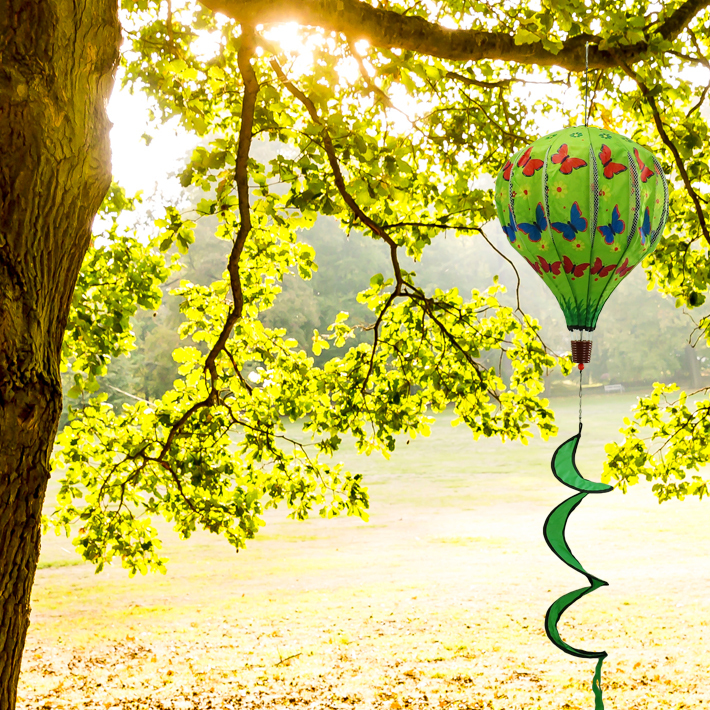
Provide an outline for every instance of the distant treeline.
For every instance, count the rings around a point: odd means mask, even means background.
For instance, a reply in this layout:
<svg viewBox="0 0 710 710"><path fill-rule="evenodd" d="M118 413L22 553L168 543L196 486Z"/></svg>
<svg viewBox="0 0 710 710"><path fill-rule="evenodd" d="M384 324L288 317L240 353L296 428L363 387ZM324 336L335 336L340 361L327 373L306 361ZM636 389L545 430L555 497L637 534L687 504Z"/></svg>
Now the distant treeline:
<svg viewBox="0 0 710 710"><path fill-rule="evenodd" d="M607 304L594 335L593 361L584 373L588 381L599 383L645 384L660 380L699 385L706 366L707 347L690 348L687 341L695 326L689 316L675 308L674 302L647 288L644 271L637 269L621 284ZM318 270L309 282L295 275L285 279L281 296L263 318L267 326L285 328L312 357L311 340L315 328L323 334L339 312L348 311L351 322L365 326L373 322L375 316L355 299L358 292L368 287L371 276L380 273L388 279L391 269L386 246L354 232L347 236L334 220L320 217L313 228L302 233L302 238L315 248ZM140 311L133 322L137 348L128 356L112 362L101 386L115 406L129 399L128 394L147 400L162 396L177 376L177 366L172 357L173 350L181 344L177 331L181 319L179 298L168 293L182 279L205 285L222 278L231 244L213 237L213 225L203 220L198 226L195 242L183 260L184 268L164 290L164 302L156 313ZM501 300L514 308L516 301L516 277L513 268L478 235L466 236L440 235L426 250L422 263L402 263L404 269L416 273L415 282L428 292L457 288L462 295L488 286L496 274L509 290ZM502 253L509 254L520 275L520 303L524 311L540 321L545 343L557 352L569 351L569 334L556 301L529 266L509 249L497 225L489 225L489 237ZM333 347L313 358L318 365L341 352ZM370 333L363 329L347 346L370 338ZM551 387L562 382L558 372L549 378Z"/></svg>

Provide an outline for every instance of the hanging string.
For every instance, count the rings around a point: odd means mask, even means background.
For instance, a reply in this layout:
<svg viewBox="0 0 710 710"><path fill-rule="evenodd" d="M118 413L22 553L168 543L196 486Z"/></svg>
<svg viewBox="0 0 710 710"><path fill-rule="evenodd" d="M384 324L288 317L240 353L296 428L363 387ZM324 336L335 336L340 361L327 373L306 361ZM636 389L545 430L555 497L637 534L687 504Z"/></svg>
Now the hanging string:
<svg viewBox="0 0 710 710"><path fill-rule="evenodd" d="M583 371L579 370L579 422L580 432L582 425L582 379Z"/></svg>
<svg viewBox="0 0 710 710"><path fill-rule="evenodd" d="M588 68L589 42L585 43L585 92L584 115L584 122L585 128L588 124L588 114L587 110L588 102Z"/></svg>

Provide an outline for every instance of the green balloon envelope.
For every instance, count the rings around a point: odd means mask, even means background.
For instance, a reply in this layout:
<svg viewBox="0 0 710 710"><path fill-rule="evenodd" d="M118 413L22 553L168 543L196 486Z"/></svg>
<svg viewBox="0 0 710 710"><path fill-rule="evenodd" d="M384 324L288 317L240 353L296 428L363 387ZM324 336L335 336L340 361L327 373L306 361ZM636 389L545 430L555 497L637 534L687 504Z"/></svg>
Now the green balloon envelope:
<svg viewBox="0 0 710 710"><path fill-rule="evenodd" d="M608 130L594 127L572 127L547 135L515 154L498 175L495 196L499 220L510 243L543 279L558 301L570 330L594 330L604 304L621 280L657 246L668 216L668 186L660 164L647 148Z"/></svg>

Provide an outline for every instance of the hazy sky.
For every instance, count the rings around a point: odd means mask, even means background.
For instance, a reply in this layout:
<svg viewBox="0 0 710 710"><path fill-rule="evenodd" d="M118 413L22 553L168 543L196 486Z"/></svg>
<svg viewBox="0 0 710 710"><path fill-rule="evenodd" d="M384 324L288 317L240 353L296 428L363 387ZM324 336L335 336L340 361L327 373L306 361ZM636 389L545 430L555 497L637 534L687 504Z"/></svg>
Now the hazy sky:
<svg viewBox="0 0 710 710"><path fill-rule="evenodd" d="M121 89L118 82L108 106L109 119L114 123L111 134L113 171L114 179L131 194L142 189L146 197L159 187L163 192L180 189L176 178L167 183L167 174L176 171L184 161L185 154L196 144L196 139L180 130L175 119L158 130L150 129L148 123L148 102L141 93L129 94L127 89ZM142 134L149 134L154 138L148 146L142 138Z"/></svg>

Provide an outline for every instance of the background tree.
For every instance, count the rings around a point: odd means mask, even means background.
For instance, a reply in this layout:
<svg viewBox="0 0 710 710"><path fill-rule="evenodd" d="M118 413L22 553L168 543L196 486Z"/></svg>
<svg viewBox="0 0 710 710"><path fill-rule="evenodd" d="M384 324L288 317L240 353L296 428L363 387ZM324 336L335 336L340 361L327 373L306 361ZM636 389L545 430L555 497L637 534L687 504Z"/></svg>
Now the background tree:
<svg viewBox="0 0 710 710"><path fill-rule="evenodd" d="M191 215L169 205L153 239L109 227L89 251L90 224L108 187L109 160L104 102L109 93L119 44L116 2L100 0L84 10L62 0L10 0L0 12L0 141L0 293L0 541L0 709L13 708L39 542L39 515L49 473L47 460L60 414L60 352L66 323L63 356L74 372L72 387L86 399L60 435L58 463L65 467L54 526L79 528L73 544L99 567L116 557L133 572L164 566L150 515L163 515L186 537L198 526L223 534L239 549L259 528L264 507L284 502L298 518L312 512L365 514L368 499L359 479L330 461L347 432L363 452L394 450L397 434L427 434L430 412L452 405L474 435L526 440L535 425L544 437L557 431L543 391L543 372L557 365L567 368L538 337L538 323L501 301L501 286L489 279L469 295L421 282L403 256L419 261L441 231L487 240L483 226L494 217L490 179L513 151L554 126L580 122L585 43L589 45L592 119L650 145L671 178L671 222L666 240L647 263L657 289L691 308L701 307L707 287L707 122L701 110L708 93L708 2L697 0L653 6L640 2L468 3L446 0L430 6L389 3L376 7L357 0L208 0L203 7L188 1L123 0L125 81L150 95L157 121L173 116L209 144L194 151L182 175L183 185L205 192ZM216 233L230 248L225 272L208 285L185 280L176 288L186 346L174 350L180 377L159 398L151 391L118 409L96 392L109 360L131 350L135 337L126 326L139 307L154 309L178 261L159 252L189 253L197 223L216 218ZM311 353L340 352L318 366L270 316L289 273L308 280L315 270L314 249L298 237L320 214L381 243L388 267L372 274L359 295L362 315L342 313L312 336ZM683 490L668 483L668 476L685 475L679 464L696 465L707 455L706 400L690 410L684 400L662 419L654 394L638 416L675 445L673 469L654 463L632 423L626 444L611 452L609 473L633 482L621 464L628 463L656 480L660 496L704 492L703 481ZM297 21L303 49L285 50L271 25ZM256 140L275 141L290 148L260 161L252 149ZM107 214L121 209L125 196L114 190L106 204ZM217 39L215 52L200 52L198 37ZM299 420L304 436L285 431L285 419ZM85 255L82 277L71 301L80 263Z"/></svg>

